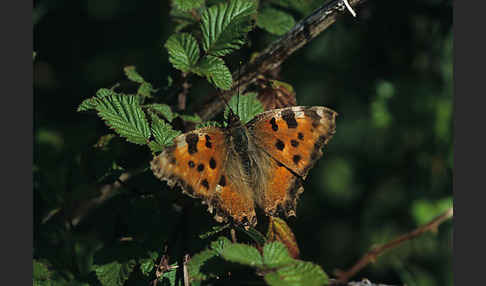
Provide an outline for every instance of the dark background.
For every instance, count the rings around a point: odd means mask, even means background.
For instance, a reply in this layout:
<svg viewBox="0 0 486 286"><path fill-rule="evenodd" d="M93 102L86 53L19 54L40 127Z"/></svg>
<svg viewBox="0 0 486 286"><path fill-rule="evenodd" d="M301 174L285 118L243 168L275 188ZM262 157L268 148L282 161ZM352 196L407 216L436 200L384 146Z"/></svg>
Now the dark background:
<svg viewBox="0 0 486 286"><path fill-rule="evenodd" d="M452 167L453 163L452 128L453 92L452 65L452 1L369 1L358 11L358 19L346 14L316 39L290 57L282 66L280 80L293 84L299 105L324 105L338 111L337 132L325 151L325 155L311 171L297 209L297 217L288 220L297 238L303 259L319 263L329 275L335 268L346 269L373 245L383 243L426 222L452 205ZM123 88L130 89L122 70L124 66L135 65L144 78L163 92L169 73L174 73L169 64L163 44L172 31L168 14L169 6L165 1L35 1L34 6L34 50L37 54L34 64L34 258L47 260L63 277L93 283L91 264L100 264L107 251L115 249L121 237L131 237L147 249L160 250L163 241L172 241L171 254L175 260L185 252L193 254L204 248L209 241L196 238L216 224L203 207L157 181L149 171L138 174L78 223L69 224L70 219L77 216L80 203L91 197L98 197L100 186L113 181L111 177L100 179L115 163L129 170L145 168L151 156L149 149L117 140L106 151L93 148L99 137L111 132L95 115L77 113L76 108L83 99L93 96L99 88L108 88L119 82ZM358 274L357 279L364 277L376 282L416 285L452 285L452 225L450 221L440 227L437 234L428 233L393 250ZM247 61L250 52L260 51L276 38L257 28L249 35L250 45L234 55L228 62ZM211 89L202 80L195 82L189 98L189 112L196 106L190 104L205 97ZM185 206L182 214L173 208L174 203ZM167 103L174 104L173 97L167 96ZM303 14L293 13L297 21Z"/></svg>

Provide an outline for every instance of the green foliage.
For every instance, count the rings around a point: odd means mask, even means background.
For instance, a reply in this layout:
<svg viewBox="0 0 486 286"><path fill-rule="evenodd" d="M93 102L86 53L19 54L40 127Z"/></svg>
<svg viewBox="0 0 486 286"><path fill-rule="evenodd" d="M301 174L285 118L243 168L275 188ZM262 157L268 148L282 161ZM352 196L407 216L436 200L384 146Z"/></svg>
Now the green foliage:
<svg viewBox="0 0 486 286"><path fill-rule="evenodd" d="M122 263L117 261L111 262L103 265L95 266L94 267L96 275L103 286L120 286L124 285L124 283L128 278L130 274L134 269L136 262L134 259L132 259Z"/></svg>
<svg viewBox="0 0 486 286"><path fill-rule="evenodd" d="M251 18L256 12L256 5L255 1L249 0L232 0L213 6L209 8L201 14L201 29L203 37L203 49L208 55L219 56L229 55L232 51L239 49L245 43L244 38L245 34L251 30L252 26L250 22Z"/></svg>
<svg viewBox="0 0 486 286"><path fill-rule="evenodd" d="M294 259L290 256L288 251L284 244L277 242L270 242L265 244L263 248L263 263L267 266L271 268L281 267L294 262Z"/></svg>
<svg viewBox="0 0 486 286"><path fill-rule="evenodd" d="M101 98L96 107L98 114L106 123L110 128L115 130L119 135L125 138L129 142L142 145L147 143L150 136L150 131L149 126L141 107L139 97L134 96L118 94Z"/></svg>
<svg viewBox="0 0 486 286"><path fill-rule="evenodd" d="M256 248L243 244L238 243L234 243L225 247L221 253L220 253L222 257L226 260L250 266L262 267L263 265L262 257Z"/></svg>
<svg viewBox="0 0 486 286"><path fill-rule="evenodd" d="M144 106L153 112L157 112L156 113L163 116L167 121L172 122L172 120L178 115L174 113L173 113L170 107L171 106L169 106L165 104L154 103L154 104Z"/></svg>
<svg viewBox="0 0 486 286"><path fill-rule="evenodd" d="M231 98L228 104L231 109L239 116L243 124L245 124L254 118L255 116L264 111L263 106L257 98L257 93L252 92L241 95L236 95ZM227 119L230 111L227 106L224 114L226 119Z"/></svg>
<svg viewBox="0 0 486 286"><path fill-rule="evenodd" d="M214 87L227 90L233 87L232 70L236 63L265 49L275 37L291 28L291 22L307 15L323 0L282 0L254 1L255 8L243 9L250 1L206 0L172 1L168 24L164 12L142 1L119 9L116 5L90 5L86 16L75 20L80 27L97 26L88 33L64 33L69 40L83 42L82 50L97 52L80 53L52 41L63 27L62 18L45 16L45 25L35 25L35 32L44 37L35 37L34 86L35 102L33 190L34 198L34 285L151 285L155 278L163 243L168 243L169 267L158 279L158 285L183 285L181 260L187 253L191 258L187 265L191 285L220 284L320 285L327 282L326 275L318 265L288 257L290 250L264 236L254 228L246 230L235 227L239 244L234 245L226 236L210 242L214 235L228 234L225 227L207 230L213 219L197 201L187 198L155 179L147 165L154 152L162 150L180 130L220 125L215 121L205 122L195 114L214 92L208 82ZM373 20L360 23L338 20L333 26L285 61L278 76L295 87L299 105L327 105L338 112L337 131L319 162L310 172L297 206L297 217L291 225L303 259L333 268L351 264L374 243L383 243L428 221L452 206L453 146L453 38L450 6L416 1L405 7L404 13L392 13L397 8L385 1L380 5L369 5ZM452 286L451 247L452 223L446 221L435 235L425 235L383 256L353 278L393 284L441 285ZM254 99L245 109L242 97L232 99L233 109L247 122L262 110ZM98 255L120 241L132 241L142 246L127 257L119 248L108 258L100 260ZM111 88L105 83L119 81L119 62L132 62L156 80L149 83L131 66L124 69L126 79ZM182 82L188 83L185 114L175 109ZM136 29L123 30L125 25L102 25L107 20L114 23L139 23ZM100 127L99 110L110 115L105 121L114 131ZM168 52L161 60L160 47L153 43L154 36L162 40ZM74 8L70 4L57 7L59 13L68 13ZM121 184L115 180L124 173L134 174ZM107 46L91 39L101 39L111 34ZM290 89L269 78L273 88ZM259 28L246 40L246 33L254 27L253 20ZM125 143L126 136L145 147ZM258 228L264 232L265 220L259 218ZM97 201L96 207L85 212L85 206ZM79 103L78 110L92 113L78 114L71 111ZM248 90L258 90L258 86L250 85ZM49 1L39 0L39 7ZM391 14L397 21L388 21Z"/></svg>
<svg viewBox="0 0 486 286"><path fill-rule="evenodd" d="M274 8L267 7L261 10L258 15L257 22L256 21L257 26L267 31L272 34L278 35L282 35L286 33L295 25L295 21L293 17L285 12Z"/></svg>
<svg viewBox="0 0 486 286"><path fill-rule="evenodd" d="M182 11L186 11L198 8L202 6L204 4L205 0L173 0L172 2L176 7Z"/></svg>
<svg viewBox="0 0 486 286"><path fill-rule="evenodd" d="M173 139L178 136L180 132L172 129L170 125L166 123L155 114L151 112L151 117L152 121L151 126L152 133L155 141L150 141L149 146L153 152L161 151L172 143Z"/></svg>
<svg viewBox="0 0 486 286"><path fill-rule="evenodd" d="M265 281L270 285L297 286L313 286L326 285L329 283L328 278L325 272L317 265L313 264L309 262L299 261L295 261L295 263L279 268L275 271L269 273L264 276Z"/></svg>
<svg viewBox="0 0 486 286"><path fill-rule="evenodd" d="M229 90L232 85L232 77L231 73L228 68L224 63L223 59L216 57L208 55L202 59L199 65L195 71L199 75L204 75L210 83L216 86L221 89L225 90Z"/></svg>
<svg viewBox="0 0 486 286"><path fill-rule="evenodd" d="M195 67L199 59L200 55L199 47L197 41L191 34L187 33L181 33L179 34L173 34L167 41L165 45L168 51L169 55L169 60L174 67L184 72L192 71Z"/></svg>
<svg viewBox="0 0 486 286"><path fill-rule="evenodd" d="M44 264L36 260L33 260L33 284L41 286L45 285L49 285L50 275L47 265Z"/></svg>

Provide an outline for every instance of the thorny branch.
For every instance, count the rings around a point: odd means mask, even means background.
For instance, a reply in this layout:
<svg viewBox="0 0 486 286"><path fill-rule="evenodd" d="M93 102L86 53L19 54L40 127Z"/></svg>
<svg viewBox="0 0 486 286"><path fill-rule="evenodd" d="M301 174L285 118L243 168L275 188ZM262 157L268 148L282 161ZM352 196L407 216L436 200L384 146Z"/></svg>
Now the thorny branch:
<svg viewBox="0 0 486 286"><path fill-rule="evenodd" d="M381 246L374 248L363 256L356 264L347 271L343 271L337 270L335 274L338 278L337 282L344 283L347 281L358 272L370 263L376 261L377 258L388 250L394 248L404 242L412 239L428 231L436 232L440 224L449 219L453 217L453 208L451 207L445 212L428 223L424 225L419 227L412 231L406 234L402 235L391 241Z"/></svg>
<svg viewBox="0 0 486 286"><path fill-rule="evenodd" d="M299 22L286 34L273 43L257 56L255 59L243 66L239 75L236 72L232 75L235 80L232 89L221 94L226 97L233 93L233 90L238 86L241 93L245 91L247 87L257 79L258 75L271 71L278 67L291 55L296 51L312 40L335 22L339 14L346 13L351 13L348 7L354 7L366 1L367 0L348 0L343 2L342 0L334 0L329 3L324 5L317 9L310 15ZM216 94L207 105L205 105L198 114L204 121L210 119L221 111L224 104Z"/></svg>

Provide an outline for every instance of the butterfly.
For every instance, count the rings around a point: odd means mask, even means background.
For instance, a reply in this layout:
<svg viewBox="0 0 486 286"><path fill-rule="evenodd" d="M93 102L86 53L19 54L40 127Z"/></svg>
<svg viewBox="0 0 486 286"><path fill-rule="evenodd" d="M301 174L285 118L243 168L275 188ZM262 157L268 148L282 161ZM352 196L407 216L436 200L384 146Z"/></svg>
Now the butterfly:
<svg viewBox="0 0 486 286"><path fill-rule="evenodd" d="M151 161L151 169L156 177L167 182L169 186L179 185L183 192L191 197L200 198L218 222L229 221L248 227L257 225L255 208L259 206L268 217L283 214L287 217L296 215L296 206L298 197L303 191L303 183L309 171L322 155L322 149L329 141L335 133L335 121L337 113L329 108L318 106L309 107L295 106L278 109L273 109L259 114L244 125L238 116L230 110L227 127L205 127L180 135L174 139L173 145L165 149Z"/></svg>

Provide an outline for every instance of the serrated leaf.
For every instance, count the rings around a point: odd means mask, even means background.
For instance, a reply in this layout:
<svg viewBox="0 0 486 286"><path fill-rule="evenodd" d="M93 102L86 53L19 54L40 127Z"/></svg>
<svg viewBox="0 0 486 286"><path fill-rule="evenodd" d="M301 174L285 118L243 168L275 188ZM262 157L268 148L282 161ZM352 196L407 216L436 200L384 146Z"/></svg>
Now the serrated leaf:
<svg viewBox="0 0 486 286"><path fill-rule="evenodd" d="M96 93L96 97L101 98L108 96L114 95L118 94L116 92L111 89L104 88L100 88Z"/></svg>
<svg viewBox="0 0 486 286"><path fill-rule="evenodd" d="M225 260L251 266L259 267L263 267L263 262L262 257L257 249L248 245L237 243L233 243L224 247L224 248L220 254Z"/></svg>
<svg viewBox="0 0 486 286"><path fill-rule="evenodd" d="M207 127L222 127L222 126L219 122L215 121L206 121L208 122L198 123L195 128L197 129Z"/></svg>
<svg viewBox="0 0 486 286"><path fill-rule="evenodd" d="M166 147L172 144L174 138L178 136L181 132L173 129L170 125L166 123L155 114L151 112L151 118L152 122L151 127L152 133L155 140L150 142L149 146L153 152L162 151Z"/></svg>
<svg viewBox="0 0 486 286"><path fill-rule="evenodd" d="M169 60L174 67L184 72L188 72L192 70L196 65L199 59L200 55L199 46L195 38L191 34L187 33L182 33L178 34L174 34L170 36L165 45L168 51L169 55Z"/></svg>
<svg viewBox="0 0 486 286"><path fill-rule="evenodd" d="M129 276L133 270L136 264L135 260L131 259L126 262L122 263L116 261L106 264L99 266L95 266L95 271L96 275L103 286L122 286Z"/></svg>
<svg viewBox="0 0 486 286"><path fill-rule="evenodd" d="M258 15L257 20L257 26L267 31L272 34L278 35L282 35L288 32L295 24L295 20L291 15L284 12L280 10L268 7L261 10Z"/></svg>
<svg viewBox="0 0 486 286"><path fill-rule="evenodd" d="M98 99L94 97L92 97L82 101L82 103L78 106L77 111L78 112L86 111L90 110L94 110L99 103Z"/></svg>
<svg viewBox="0 0 486 286"><path fill-rule="evenodd" d="M267 273L264 277L264 279L268 285L289 286L315 286L326 285L329 283L328 278L326 274L321 268L321 267L312 263L303 261L296 261L295 263L282 267L277 270L273 272Z"/></svg>
<svg viewBox="0 0 486 286"><path fill-rule="evenodd" d="M198 65L194 72L199 75L203 76L204 74L210 83L221 89L225 90L229 90L233 83L231 72L229 70L222 59L217 57L211 56L206 56Z"/></svg>
<svg viewBox="0 0 486 286"><path fill-rule="evenodd" d="M196 114L192 115L178 115L185 121L187 121L195 123L202 123L202 119Z"/></svg>
<svg viewBox="0 0 486 286"><path fill-rule="evenodd" d="M251 21L251 17L256 11L256 2L249 0L231 0L231 1L223 3L210 7L201 14L201 27L203 38L203 49L208 54L216 56L223 56L228 54L235 50L239 49L244 43L244 37L252 28Z"/></svg>
<svg viewBox="0 0 486 286"><path fill-rule="evenodd" d="M149 104L151 105L146 105L146 107L153 111L154 111L158 114L163 116L167 121L172 122L172 121L176 116L176 114L172 112L171 107L165 104Z"/></svg>
<svg viewBox="0 0 486 286"><path fill-rule="evenodd" d="M173 0L173 4L179 9L182 11L186 11L198 8L202 6L203 3L204 5L205 0Z"/></svg>
<svg viewBox="0 0 486 286"><path fill-rule="evenodd" d="M153 88L152 84L151 84L147 82L142 82L144 83L141 83L137 91L137 95L141 95L143 97L152 97L152 93L156 92L158 90Z"/></svg>
<svg viewBox="0 0 486 286"><path fill-rule="evenodd" d="M274 268L283 266L294 262L295 260L290 256L286 246L279 242L271 242L264 245L263 250L263 262L267 267Z"/></svg>
<svg viewBox="0 0 486 286"><path fill-rule="evenodd" d="M183 11L179 9L174 5L173 5L170 12L170 19L172 19L176 24L175 28L174 26L174 32L178 32L191 25L197 23L196 20L191 13L187 11Z"/></svg>
<svg viewBox="0 0 486 286"><path fill-rule="evenodd" d="M208 276L200 271L202 266L209 260L217 255L217 251L207 249L193 256L187 265L188 269L189 276L191 280L191 281L196 280L204 280L208 278Z"/></svg>
<svg viewBox="0 0 486 286"><path fill-rule="evenodd" d="M227 238L222 236L215 240L216 241L211 242L211 249L215 250L217 253L221 255L222 252L227 246L232 244L232 242Z"/></svg>
<svg viewBox="0 0 486 286"><path fill-rule="evenodd" d="M145 81L141 75L137 72L135 66L127 66L125 67L124 68L124 72L128 79L134 82L141 83L145 82Z"/></svg>
<svg viewBox="0 0 486 286"><path fill-rule="evenodd" d="M238 115L243 124L245 124L255 117L255 116L264 111L263 105L261 103L257 98L257 94L252 92L244 95L239 95L233 96L230 100L228 104L230 109ZM225 119L228 119L229 111L228 106L225 110L224 115Z"/></svg>
<svg viewBox="0 0 486 286"><path fill-rule="evenodd" d="M140 106L140 97L116 94L118 95L104 96L96 107L98 114L105 122L108 126L121 136L125 138L129 142L142 145L147 144L150 136L150 129L144 113Z"/></svg>

